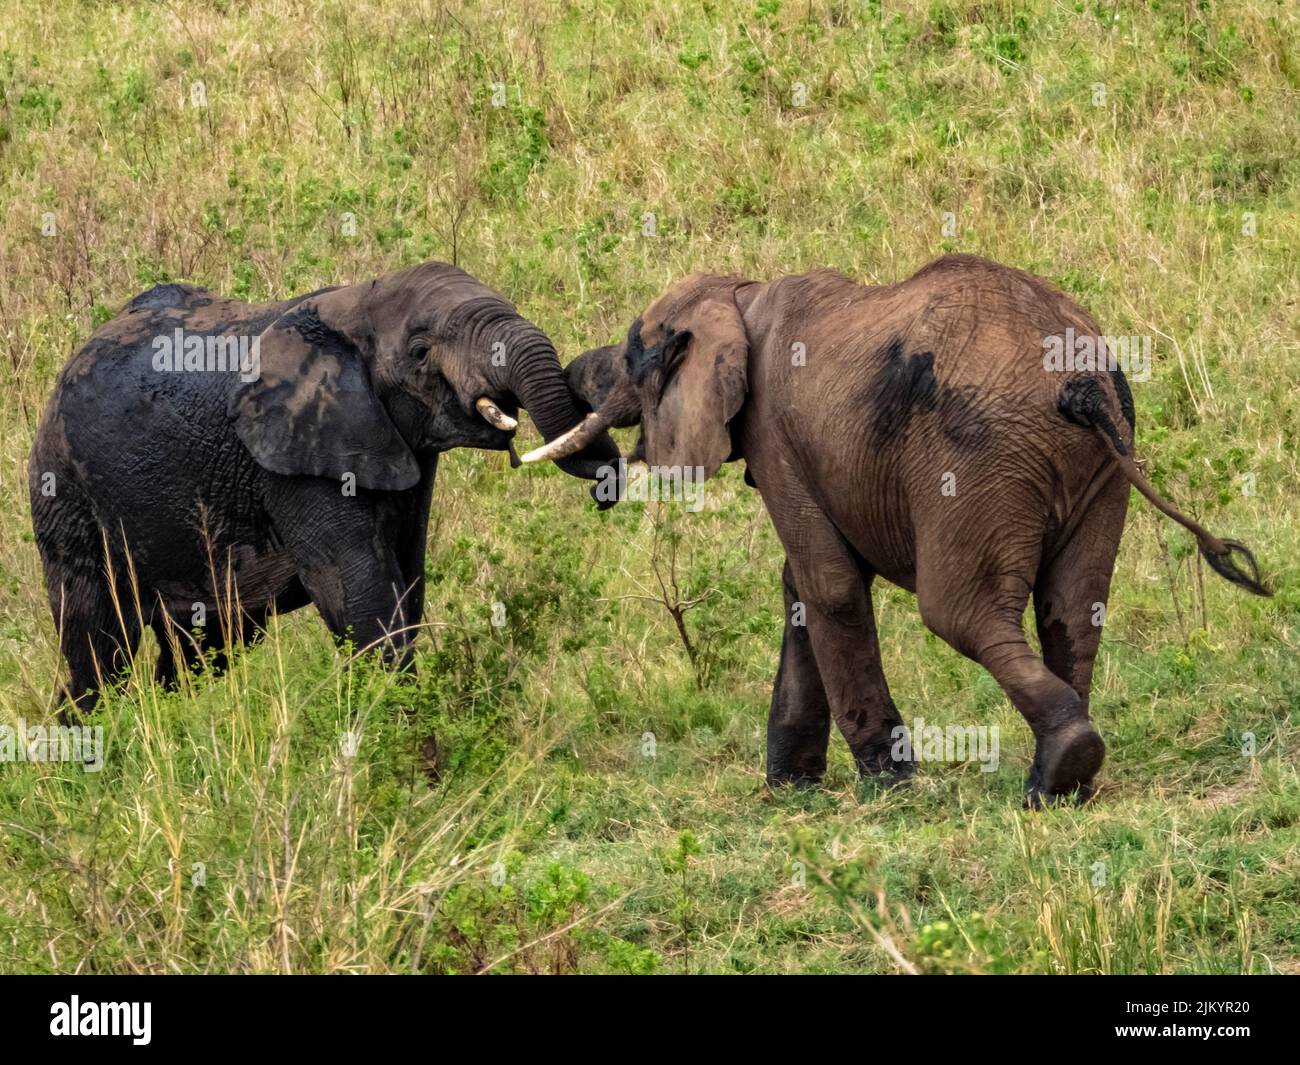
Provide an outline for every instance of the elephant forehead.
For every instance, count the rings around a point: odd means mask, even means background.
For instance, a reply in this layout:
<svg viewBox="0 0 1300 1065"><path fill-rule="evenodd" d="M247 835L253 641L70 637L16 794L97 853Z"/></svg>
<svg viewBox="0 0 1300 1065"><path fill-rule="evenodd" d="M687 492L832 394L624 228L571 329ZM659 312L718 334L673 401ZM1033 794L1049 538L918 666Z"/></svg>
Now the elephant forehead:
<svg viewBox="0 0 1300 1065"><path fill-rule="evenodd" d="M639 385L659 364L665 344L680 332L681 319L649 323L645 317L636 319L630 328L625 346L627 370L633 383Z"/></svg>
<svg viewBox="0 0 1300 1065"><path fill-rule="evenodd" d="M623 377L622 371L626 365L625 354L620 345L606 345L584 353L566 369L566 378L575 391L589 402L596 401L596 406L614 388Z"/></svg>

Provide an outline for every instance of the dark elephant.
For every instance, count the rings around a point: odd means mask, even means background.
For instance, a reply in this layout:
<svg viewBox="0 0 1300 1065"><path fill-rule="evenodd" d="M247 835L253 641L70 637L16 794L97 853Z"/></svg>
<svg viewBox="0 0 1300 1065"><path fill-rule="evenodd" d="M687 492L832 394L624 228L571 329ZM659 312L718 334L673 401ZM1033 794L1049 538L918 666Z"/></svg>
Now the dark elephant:
<svg viewBox="0 0 1300 1065"><path fill-rule="evenodd" d="M690 465L709 477L726 461L743 459L785 547L786 626L769 718L767 777L771 784L818 781L824 771L830 720L835 719L863 773L905 778L915 767L890 755L901 721L883 676L870 592L876 575L914 592L925 624L954 648L987 668L1026 719L1037 741L1027 798L1031 805L1072 792L1088 798L1105 750L1088 714L1089 683L1131 486L1193 534L1212 569L1253 592L1265 595L1252 554L1239 544L1217 538L1160 499L1133 458L1134 409L1122 367L1056 369L1045 356L1055 337L1098 337L1098 328L1084 310L1043 280L971 255L938 259L901 284L871 288L829 271L762 282L698 274L675 285L632 324L625 342L586 353L568 368L569 382L593 411L576 429L525 458L558 458L599 438L606 428L642 424L636 456L661 469ZM1027 643L1021 620L1032 592L1042 658ZM791 622L796 602L806 610L806 627Z"/></svg>
<svg viewBox="0 0 1300 1065"><path fill-rule="evenodd" d="M153 626L162 649L156 675L162 683L176 679L178 651L188 665L235 638L254 636L272 609L284 613L313 601L333 633L405 665L413 628L421 620L427 521L439 453L455 447L509 450L519 407L526 407L544 437L552 440L581 416L550 340L500 295L451 265L430 263L371 281L318 291L277 304L245 305L187 285L163 285L138 296L86 343L64 367L37 433L29 469L33 520L61 650L72 672L64 692L82 711L94 705L101 681L120 671L145 625ZM599 435L559 463L568 473L590 479L619 452L608 437Z"/></svg>

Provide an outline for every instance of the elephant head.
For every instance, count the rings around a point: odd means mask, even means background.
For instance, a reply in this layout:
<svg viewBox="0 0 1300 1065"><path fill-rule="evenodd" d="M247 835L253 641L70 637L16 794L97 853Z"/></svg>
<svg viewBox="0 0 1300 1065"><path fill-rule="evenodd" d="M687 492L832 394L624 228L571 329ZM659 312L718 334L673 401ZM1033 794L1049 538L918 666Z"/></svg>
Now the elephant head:
<svg viewBox="0 0 1300 1065"><path fill-rule="evenodd" d="M459 447L510 450L519 407L526 408L546 440L556 439L581 416L550 340L504 298L463 271L444 263L430 263L368 282L316 292L286 305L258 339L258 374L233 393L228 407L241 440L260 465L276 473L338 478L350 472L362 488L401 491L420 480L418 455ZM596 432L556 461L569 474L593 480L619 453L608 436Z"/></svg>
<svg viewBox="0 0 1300 1065"><path fill-rule="evenodd" d="M712 476L723 463L734 457L732 423L743 407L748 388L749 343L741 309L752 282L717 275L695 274L674 285L631 325L625 341L583 353L565 371L570 386L592 412L568 432L525 456L523 461L558 460L581 451L610 429L642 424L641 439L632 457L660 467L685 466L702 467L704 477Z"/></svg>

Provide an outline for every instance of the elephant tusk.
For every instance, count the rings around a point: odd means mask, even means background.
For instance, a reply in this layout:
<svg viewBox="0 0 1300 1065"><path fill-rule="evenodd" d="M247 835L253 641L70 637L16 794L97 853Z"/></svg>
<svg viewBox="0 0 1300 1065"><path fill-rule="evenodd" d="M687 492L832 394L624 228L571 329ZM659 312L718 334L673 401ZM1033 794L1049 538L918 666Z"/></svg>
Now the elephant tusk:
<svg viewBox="0 0 1300 1065"><path fill-rule="evenodd" d="M529 463L547 460L556 461L582 450L594 439L609 427L609 418L598 411L589 414L580 423L544 445L522 456L522 462Z"/></svg>
<svg viewBox="0 0 1300 1065"><path fill-rule="evenodd" d="M499 430L507 432L514 431L518 426L517 420L503 413L492 400L485 396L479 398L475 405L482 417L494 427Z"/></svg>

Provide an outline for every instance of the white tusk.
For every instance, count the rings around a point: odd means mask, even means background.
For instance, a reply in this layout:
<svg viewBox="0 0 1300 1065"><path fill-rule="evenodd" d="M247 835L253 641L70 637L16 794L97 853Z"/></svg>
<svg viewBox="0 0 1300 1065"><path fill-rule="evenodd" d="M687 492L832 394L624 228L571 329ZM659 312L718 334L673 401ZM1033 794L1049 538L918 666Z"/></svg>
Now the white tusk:
<svg viewBox="0 0 1300 1065"><path fill-rule="evenodd" d="M510 417L500 410L492 400L485 396L479 398L476 402L476 407L483 418L497 429L505 432L514 431L518 426L517 420Z"/></svg>
<svg viewBox="0 0 1300 1065"><path fill-rule="evenodd" d="M608 427L608 419L599 412L592 412L586 416L582 422L544 445L527 453L520 458L522 462L529 463L547 460L558 460L582 450L593 439Z"/></svg>

